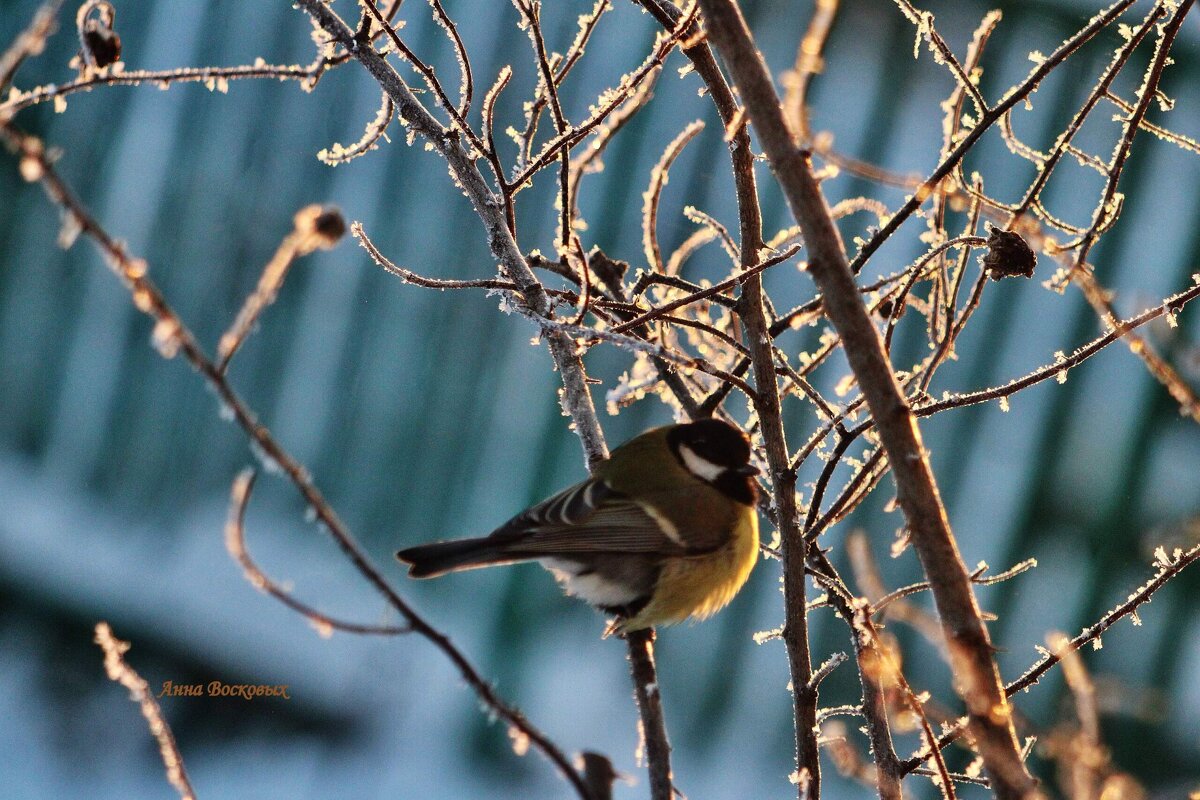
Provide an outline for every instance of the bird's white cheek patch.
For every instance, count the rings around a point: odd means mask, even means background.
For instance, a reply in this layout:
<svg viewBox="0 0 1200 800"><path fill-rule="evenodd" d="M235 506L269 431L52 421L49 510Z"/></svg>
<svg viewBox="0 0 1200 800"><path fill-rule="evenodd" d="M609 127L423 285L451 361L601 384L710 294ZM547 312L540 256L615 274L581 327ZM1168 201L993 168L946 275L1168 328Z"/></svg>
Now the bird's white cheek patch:
<svg viewBox="0 0 1200 800"><path fill-rule="evenodd" d="M722 466L714 464L698 455L686 445L679 445L680 456L686 468L695 475L706 481L713 482L717 480L726 469Z"/></svg>
<svg viewBox="0 0 1200 800"><path fill-rule="evenodd" d="M577 574L586 568L577 562L565 559L545 558L539 561L546 569L550 570L563 586L568 594L579 597L592 605L609 607L629 604L637 598L636 592L629 587L609 580L597 573Z"/></svg>

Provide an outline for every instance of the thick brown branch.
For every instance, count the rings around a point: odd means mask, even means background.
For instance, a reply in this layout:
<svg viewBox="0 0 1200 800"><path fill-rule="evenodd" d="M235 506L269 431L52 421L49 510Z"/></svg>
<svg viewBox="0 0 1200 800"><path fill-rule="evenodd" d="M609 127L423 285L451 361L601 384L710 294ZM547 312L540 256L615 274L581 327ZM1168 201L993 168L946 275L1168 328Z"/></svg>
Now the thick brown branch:
<svg viewBox="0 0 1200 800"><path fill-rule="evenodd" d="M824 296L825 311L842 338L848 360L870 408L896 479L899 497L919 558L930 581L949 646L958 692L967 705L972 728L994 788L1000 799L1028 797L1036 792L1036 784L1023 765L989 637L942 504L914 416L887 359L878 334L860 297L838 233L811 169L808 155L796 147L768 72L734 0L700 0L710 36L729 67L796 220L801 225L809 255L809 270Z"/></svg>

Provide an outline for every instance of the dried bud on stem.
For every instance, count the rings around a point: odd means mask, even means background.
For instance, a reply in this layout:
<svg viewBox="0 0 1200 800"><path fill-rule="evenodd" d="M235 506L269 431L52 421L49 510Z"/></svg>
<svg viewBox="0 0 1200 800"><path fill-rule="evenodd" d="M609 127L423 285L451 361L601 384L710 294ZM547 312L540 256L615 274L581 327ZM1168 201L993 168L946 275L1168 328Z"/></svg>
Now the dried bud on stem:
<svg viewBox="0 0 1200 800"><path fill-rule="evenodd" d="M298 238L297 248L301 255L310 253L317 249L327 250L333 248L346 233L348 229L345 219L338 208L334 206L322 206L314 204L301 209L294 217L295 233Z"/></svg>
<svg viewBox="0 0 1200 800"><path fill-rule="evenodd" d="M115 22L115 9L112 4L103 0L90 0L81 6L77 14L77 27L81 49L77 66L82 69L107 67L120 60L122 47L121 40L114 28Z"/></svg>
<svg viewBox="0 0 1200 800"><path fill-rule="evenodd" d="M987 253L980 257L980 262L993 280L999 280L1006 277L1032 277L1037 261L1036 254L1019 234L991 226L987 242Z"/></svg>

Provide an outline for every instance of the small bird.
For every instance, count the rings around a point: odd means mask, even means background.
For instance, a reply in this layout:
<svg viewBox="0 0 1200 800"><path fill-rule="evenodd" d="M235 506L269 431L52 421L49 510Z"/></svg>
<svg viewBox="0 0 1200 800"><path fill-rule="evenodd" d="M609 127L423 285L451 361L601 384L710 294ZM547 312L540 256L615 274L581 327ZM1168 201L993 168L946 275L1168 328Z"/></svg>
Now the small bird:
<svg viewBox="0 0 1200 800"><path fill-rule="evenodd" d="M695 617L703 619L724 607L745 583L757 559L759 542L756 506L758 469L750 464L751 446L743 431L718 419L708 419L650 429L619 447L587 479L518 514L487 537L427 544L401 550L396 557L410 566L409 576L426 579L466 569L536 560L552 572L567 591L615 617L607 632L620 634Z"/></svg>

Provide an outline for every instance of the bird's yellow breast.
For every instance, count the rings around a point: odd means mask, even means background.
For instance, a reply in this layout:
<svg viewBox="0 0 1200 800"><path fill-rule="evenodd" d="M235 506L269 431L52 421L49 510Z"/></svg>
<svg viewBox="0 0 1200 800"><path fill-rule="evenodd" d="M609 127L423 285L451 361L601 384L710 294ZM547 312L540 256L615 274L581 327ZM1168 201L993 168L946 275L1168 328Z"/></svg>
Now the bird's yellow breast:
<svg viewBox="0 0 1200 800"><path fill-rule="evenodd" d="M715 613L728 604L745 583L757 559L759 544L757 515L754 508L739 505L741 512L726 544L715 551L698 556L670 558L665 561L649 602L637 615L617 625L615 630L619 633L679 622L690 617L703 619Z"/></svg>

